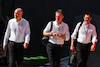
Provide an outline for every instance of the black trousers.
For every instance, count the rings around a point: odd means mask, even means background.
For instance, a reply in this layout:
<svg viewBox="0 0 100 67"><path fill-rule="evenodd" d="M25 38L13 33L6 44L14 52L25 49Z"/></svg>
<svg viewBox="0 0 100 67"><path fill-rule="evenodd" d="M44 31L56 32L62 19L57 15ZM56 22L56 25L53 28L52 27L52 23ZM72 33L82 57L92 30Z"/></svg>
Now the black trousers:
<svg viewBox="0 0 100 67"><path fill-rule="evenodd" d="M9 67L23 67L23 60L24 50L23 43L18 43L12 42L10 41L8 45L8 62L9 60L8 64L9 62Z"/></svg>
<svg viewBox="0 0 100 67"><path fill-rule="evenodd" d="M50 65L50 67L60 67L60 62L62 51L62 46L56 44L48 43L46 47L47 52Z"/></svg>
<svg viewBox="0 0 100 67"><path fill-rule="evenodd" d="M77 63L76 67L87 67L87 62L90 52L91 43L87 44L77 43L76 49L77 53Z"/></svg>

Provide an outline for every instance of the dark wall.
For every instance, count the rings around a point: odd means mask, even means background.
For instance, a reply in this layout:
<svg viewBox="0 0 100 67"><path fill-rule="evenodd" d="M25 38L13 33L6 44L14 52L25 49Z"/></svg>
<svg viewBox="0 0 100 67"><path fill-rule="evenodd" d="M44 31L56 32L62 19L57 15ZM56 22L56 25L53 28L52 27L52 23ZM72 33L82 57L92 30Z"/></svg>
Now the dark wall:
<svg viewBox="0 0 100 67"><path fill-rule="evenodd" d="M46 54L45 48L46 47L41 44L42 30L43 30L45 25L51 20L54 20L55 18L55 11L59 8L63 9L64 15L65 16L63 21L68 24L70 29L70 33L72 33L74 26L74 22L75 24L74 19L75 21L74 17L78 15L83 15L85 11L86 13L87 11L92 12L90 13L95 14L100 15L100 3L99 5L100 1L98 0L92 0L94 1L90 0L3 0L2 11L3 16L6 21L5 23L7 24L8 19L12 18L13 16L13 12L17 7L21 7L23 9L24 13L23 17L29 21L30 22L31 32L31 39L30 44L28 48L25 53L27 55L31 55ZM68 54L69 46L69 42L66 42L68 43L63 46L65 46L64 49L63 56L67 56Z"/></svg>

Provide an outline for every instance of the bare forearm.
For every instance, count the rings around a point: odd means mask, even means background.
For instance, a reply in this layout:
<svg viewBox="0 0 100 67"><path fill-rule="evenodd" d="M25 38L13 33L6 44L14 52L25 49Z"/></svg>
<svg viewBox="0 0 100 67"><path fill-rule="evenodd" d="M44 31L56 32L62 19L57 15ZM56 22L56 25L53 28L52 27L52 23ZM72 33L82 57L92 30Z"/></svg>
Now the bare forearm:
<svg viewBox="0 0 100 67"><path fill-rule="evenodd" d="M74 46L74 43L75 39L71 39L71 46Z"/></svg>
<svg viewBox="0 0 100 67"><path fill-rule="evenodd" d="M74 44L75 39L71 39L71 44L70 49L76 53L75 47Z"/></svg>
<svg viewBox="0 0 100 67"><path fill-rule="evenodd" d="M49 32L43 32L43 35L46 36L53 36L53 33Z"/></svg>
<svg viewBox="0 0 100 67"><path fill-rule="evenodd" d="M93 42L94 47L96 44L96 42Z"/></svg>

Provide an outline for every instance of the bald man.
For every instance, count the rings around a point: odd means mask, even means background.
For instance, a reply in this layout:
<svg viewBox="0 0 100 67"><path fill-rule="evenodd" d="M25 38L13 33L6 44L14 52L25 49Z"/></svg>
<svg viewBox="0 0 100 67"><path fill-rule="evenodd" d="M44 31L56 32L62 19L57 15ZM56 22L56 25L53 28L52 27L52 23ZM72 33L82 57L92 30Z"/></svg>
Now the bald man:
<svg viewBox="0 0 100 67"><path fill-rule="evenodd" d="M9 20L7 28L5 34L3 44L3 50L7 51L5 50L7 50L7 45L8 43L8 48L9 62L9 67L17 67L15 66L19 67L23 67L23 61L24 49L27 49L30 39L30 28L29 23L26 19L22 18L23 12L24 11L20 8L17 8L14 12L14 18L13 18Z"/></svg>

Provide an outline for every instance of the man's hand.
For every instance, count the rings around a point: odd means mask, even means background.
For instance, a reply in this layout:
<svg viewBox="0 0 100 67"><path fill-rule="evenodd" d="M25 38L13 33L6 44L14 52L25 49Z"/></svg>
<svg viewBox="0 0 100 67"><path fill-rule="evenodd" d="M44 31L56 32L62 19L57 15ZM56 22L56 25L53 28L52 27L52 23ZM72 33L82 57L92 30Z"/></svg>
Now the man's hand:
<svg viewBox="0 0 100 67"><path fill-rule="evenodd" d="M95 49L95 45L92 45L91 47L91 51L94 51Z"/></svg>
<svg viewBox="0 0 100 67"><path fill-rule="evenodd" d="M70 46L70 50L74 51L76 53L75 47L74 46Z"/></svg>
<svg viewBox="0 0 100 67"><path fill-rule="evenodd" d="M7 50L7 46L5 45L3 45L3 50L6 51Z"/></svg>
<svg viewBox="0 0 100 67"><path fill-rule="evenodd" d="M74 45L75 39L71 39L71 43L70 50L74 51L76 54L75 46Z"/></svg>
<svg viewBox="0 0 100 67"><path fill-rule="evenodd" d="M93 43L90 50L92 51L96 50L95 49L96 42L93 42Z"/></svg>
<svg viewBox="0 0 100 67"><path fill-rule="evenodd" d="M58 33L53 33L53 36L56 37L60 37L60 34Z"/></svg>
<svg viewBox="0 0 100 67"><path fill-rule="evenodd" d="M28 46L28 45L29 44L25 43L23 45L26 50Z"/></svg>

